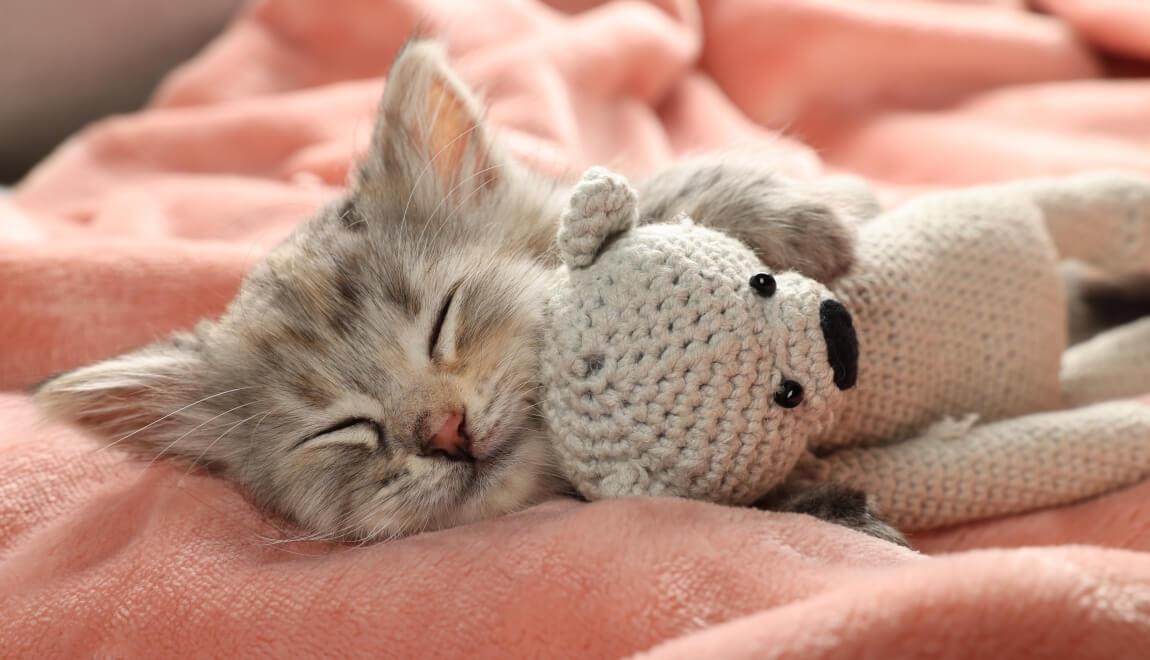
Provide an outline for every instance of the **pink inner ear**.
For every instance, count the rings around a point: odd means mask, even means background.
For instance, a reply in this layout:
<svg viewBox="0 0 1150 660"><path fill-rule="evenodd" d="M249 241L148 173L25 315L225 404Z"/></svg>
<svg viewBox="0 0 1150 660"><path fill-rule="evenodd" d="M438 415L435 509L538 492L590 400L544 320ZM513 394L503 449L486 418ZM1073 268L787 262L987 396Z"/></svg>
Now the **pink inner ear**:
<svg viewBox="0 0 1150 660"><path fill-rule="evenodd" d="M474 176L473 187L481 187L492 182L498 173L494 170L482 171L489 166L489 159L483 148L483 140L472 111L446 80L434 80L428 89L425 101L426 116L433 118L427 137L429 154L438 180L448 186L463 182L467 177ZM469 154L474 162L466 161Z"/></svg>

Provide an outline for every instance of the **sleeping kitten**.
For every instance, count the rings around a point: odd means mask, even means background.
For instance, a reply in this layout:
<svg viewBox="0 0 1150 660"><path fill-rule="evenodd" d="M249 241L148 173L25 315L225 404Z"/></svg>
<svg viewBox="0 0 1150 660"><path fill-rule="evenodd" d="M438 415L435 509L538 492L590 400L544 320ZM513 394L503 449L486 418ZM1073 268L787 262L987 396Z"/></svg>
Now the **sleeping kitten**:
<svg viewBox="0 0 1150 660"><path fill-rule="evenodd" d="M389 75L370 149L347 195L319 212L253 270L223 317L125 355L60 375L42 385L35 398L50 415L77 425L113 445L145 458L167 457L195 464L241 485L258 504L325 538L348 540L389 537L462 524L520 509L562 491L535 408L538 341L555 227L564 198L565 186L529 173L504 156L483 126L477 102L450 70L439 47L419 41L400 53ZM850 266L850 233L830 207L762 178L736 176L714 162L705 171L706 191L691 187L699 179L680 166L648 185L648 220L666 219L689 197L743 202L734 231L745 230L768 264L781 269L796 266L815 276L833 277Z"/></svg>

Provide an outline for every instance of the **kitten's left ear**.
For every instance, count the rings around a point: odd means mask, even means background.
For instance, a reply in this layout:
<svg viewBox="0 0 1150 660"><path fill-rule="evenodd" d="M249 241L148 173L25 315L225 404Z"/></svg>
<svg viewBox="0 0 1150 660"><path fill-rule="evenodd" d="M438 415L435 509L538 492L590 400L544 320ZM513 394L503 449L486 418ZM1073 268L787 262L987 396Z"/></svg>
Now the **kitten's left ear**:
<svg viewBox="0 0 1150 660"><path fill-rule="evenodd" d="M463 200L493 189L507 173L503 171L507 164L488 134L478 101L450 67L443 46L431 41L414 41L404 47L390 69L373 134L372 151L360 171L360 187L370 190L373 186L399 183L403 188L437 203L450 195Z"/></svg>
<svg viewBox="0 0 1150 660"><path fill-rule="evenodd" d="M182 442L167 444L203 418L203 413L192 404L200 399L199 378L205 368L195 338L189 335L179 334L167 340L112 358L58 375L39 385L34 392L34 400L49 417L74 425L90 433L106 444L113 444L134 454L151 458L160 454L195 456L202 450L201 439L186 437Z"/></svg>

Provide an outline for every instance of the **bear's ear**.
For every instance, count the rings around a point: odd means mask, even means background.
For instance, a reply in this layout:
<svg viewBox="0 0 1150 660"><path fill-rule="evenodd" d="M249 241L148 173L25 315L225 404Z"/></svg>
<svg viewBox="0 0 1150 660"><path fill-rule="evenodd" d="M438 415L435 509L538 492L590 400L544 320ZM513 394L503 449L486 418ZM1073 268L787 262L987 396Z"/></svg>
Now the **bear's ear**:
<svg viewBox="0 0 1150 660"><path fill-rule="evenodd" d="M637 195L625 178L602 167L593 167L587 171L574 189L562 216L557 238L562 260L571 269L587 267L593 262L608 240L634 226L638 217Z"/></svg>

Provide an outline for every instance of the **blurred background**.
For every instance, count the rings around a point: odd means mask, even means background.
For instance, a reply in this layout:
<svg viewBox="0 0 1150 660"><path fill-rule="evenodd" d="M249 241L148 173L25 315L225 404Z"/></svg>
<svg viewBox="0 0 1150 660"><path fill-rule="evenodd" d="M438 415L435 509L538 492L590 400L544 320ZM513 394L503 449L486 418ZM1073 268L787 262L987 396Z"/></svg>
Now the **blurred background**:
<svg viewBox="0 0 1150 660"><path fill-rule="evenodd" d="M141 107L164 74L200 50L224 25L241 5L243 0L195 0L188 2L158 2L154 0L0 0L0 141L0 184L12 184L67 136L96 118Z"/></svg>
<svg viewBox="0 0 1150 660"><path fill-rule="evenodd" d="M1072 90L1073 80L1133 79L1150 74L1150 41L1145 10L1150 0L763 0L759 2L648 0L645 4L661 7L683 24L711 22L724 37L713 39L707 26L702 31L704 47L696 66L719 84L742 113L761 126L801 138L833 166L900 183L969 183L1024 174L1014 167L1022 160L1056 172L1067 169L1047 155L1051 144L1084 166L1142 165L1128 132L1141 139L1141 117L1130 113L1134 92L1111 85L1114 98L1074 109L1088 116L1064 120L1065 98L1095 99L1103 85ZM165 76L204 48L245 4L245 0L196 0L184 3L135 0L0 0L0 187L11 186L69 136L97 119L141 108ZM413 0L342 2L275 2L279 47L288 52L298 38L305 44L294 65L306 72L282 90L378 76L383 72L360 66L340 68L358 58L378 64L390 56L388 28L411 8L496 19L501 3L438 3ZM881 168L872 167L876 147L891 148L881 126L867 132L875 138L842 140L839 129L877 110L941 112L965 105L977 107L979 126L947 124L945 130L962 133L953 143L1008 151L1009 166L981 167L975 175L957 173L950 163L940 172L908 155L888 155ZM1021 90L1017 99L999 99L1025 122L987 105L989 113L966 100L1013 86ZM541 5L573 15L604 0L540 0L507 6ZM1039 131L1037 139L1007 141L980 129L1006 118L1013 137ZM475 22L458 33L465 52L489 39ZM327 34L339 34L346 56L310 50ZM285 72L250 59L231 69L276 77ZM1067 80L1058 102L1049 102L1039 86ZM769 8L746 20L737 14L756 4ZM535 126L529 120L512 115L509 125ZM755 62L754 71L737 71L743 60ZM1054 111L1033 112L1039 99ZM909 48L919 54L908 58L896 53ZM1099 153L1083 151L1082 140ZM1115 99L1124 105L1104 109ZM890 115L904 124L907 115ZM1125 143L1111 140L1116 131Z"/></svg>

